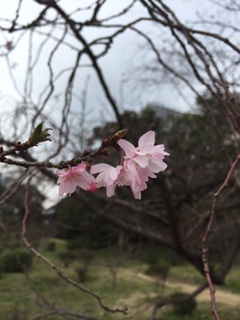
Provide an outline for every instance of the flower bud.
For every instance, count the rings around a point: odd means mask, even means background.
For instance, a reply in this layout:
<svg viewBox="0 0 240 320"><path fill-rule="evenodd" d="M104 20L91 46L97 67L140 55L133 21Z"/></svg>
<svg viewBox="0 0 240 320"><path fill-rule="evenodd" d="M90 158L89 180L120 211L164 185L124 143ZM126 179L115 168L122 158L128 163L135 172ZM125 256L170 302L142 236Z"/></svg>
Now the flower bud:
<svg viewBox="0 0 240 320"><path fill-rule="evenodd" d="M115 139L119 139L124 137L127 133L127 129L123 129L114 134L113 138Z"/></svg>

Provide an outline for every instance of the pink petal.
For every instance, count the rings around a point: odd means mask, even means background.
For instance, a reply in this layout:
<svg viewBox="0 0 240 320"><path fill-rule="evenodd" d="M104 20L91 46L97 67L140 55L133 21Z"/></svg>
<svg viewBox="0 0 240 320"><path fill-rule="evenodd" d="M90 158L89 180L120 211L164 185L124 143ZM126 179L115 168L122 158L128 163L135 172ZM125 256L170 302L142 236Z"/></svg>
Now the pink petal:
<svg viewBox="0 0 240 320"><path fill-rule="evenodd" d="M148 170L148 176L151 178L157 178L157 176L152 172Z"/></svg>
<svg viewBox="0 0 240 320"><path fill-rule="evenodd" d="M151 172L156 173L163 171L167 168L167 164L162 161L157 161L153 159L152 160L149 164L148 168Z"/></svg>
<svg viewBox="0 0 240 320"><path fill-rule="evenodd" d="M116 186L117 185L113 184L109 186L106 188L106 192L108 198L109 197L113 196L115 192Z"/></svg>
<svg viewBox="0 0 240 320"><path fill-rule="evenodd" d="M110 167L109 174L110 178L115 181L116 180L118 176L118 172L116 168L112 167L111 169Z"/></svg>
<svg viewBox="0 0 240 320"><path fill-rule="evenodd" d="M141 179L140 181L138 173L136 166L136 162L134 162L131 158L130 160L126 160L125 163L125 167L126 165L129 170L128 171L129 180L131 184L131 185L135 185L135 183L141 183Z"/></svg>
<svg viewBox="0 0 240 320"><path fill-rule="evenodd" d="M149 177L148 172L148 170L144 168L140 168L139 167L138 172L139 179L141 183L147 181L148 181L148 175Z"/></svg>
<svg viewBox="0 0 240 320"><path fill-rule="evenodd" d="M112 184L113 184L113 182L117 179L112 179L110 175L110 170L108 170L105 174L104 179L104 183L105 181L106 186L108 186Z"/></svg>
<svg viewBox="0 0 240 320"><path fill-rule="evenodd" d="M103 181L105 180L98 180L100 181L97 180L98 176L96 179L97 188L104 187L106 187L107 186L105 182Z"/></svg>
<svg viewBox="0 0 240 320"><path fill-rule="evenodd" d="M99 164L93 165L90 170L90 173L93 174L109 170L111 166L108 164L101 163Z"/></svg>
<svg viewBox="0 0 240 320"><path fill-rule="evenodd" d="M118 142L118 144L124 151L126 156L130 158L131 157L134 155L135 151L135 147L128 141L124 139L120 139Z"/></svg>
<svg viewBox="0 0 240 320"><path fill-rule="evenodd" d="M153 131L148 131L148 132L141 136L138 143L139 147L142 147L147 144L154 145L155 141L155 132Z"/></svg>
<svg viewBox="0 0 240 320"><path fill-rule="evenodd" d="M144 182L144 183L140 185L136 185L134 188L131 186L132 191L135 198L136 199L141 199L141 191L145 190L147 188L147 184Z"/></svg>
<svg viewBox="0 0 240 320"><path fill-rule="evenodd" d="M155 152L160 153L163 155L165 155L169 156L170 154L167 152L163 150L165 150L165 146L163 144L155 146Z"/></svg>
<svg viewBox="0 0 240 320"><path fill-rule="evenodd" d="M96 178L96 180L98 187L102 186L106 186L105 181L104 183L105 174L106 176L105 172L101 172Z"/></svg>
<svg viewBox="0 0 240 320"><path fill-rule="evenodd" d="M94 182L95 182L95 178L89 173L86 171L84 172L83 172L81 176L86 180L88 184L90 184Z"/></svg>
<svg viewBox="0 0 240 320"><path fill-rule="evenodd" d="M136 199L140 200L141 198L141 191L137 191L137 192L132 191L135 199Z"/></svg>
<svg viewBox="0 0 240 320"><path fill-rule="evenodd" d="M66 171L55 171L56 175L60 177L65 176L66 175Z"/></svg>
<svg viewBox="0 0 240 320"><path fill-rule="evenodd" d="M78 186L84 190L87 190L89 187L89 183L85 182L87 181L82 179L83 180L79 181Z"/></svg>
<svg viewBox="0 0 240 320"><path fill-rule="evenodd" d="M73 173L80 172L84 172L86 168L86 164L83 162L80 163L80 164L76 166L71 168Z"/></svg>
<svg viewBox="0 0 240 320"><path fill-rule="evenodd" d="M142 145L141 147L137 148L135 152L137 153L135 154L142 155L151 154L153 152L154 148L154 146L149 144L145 144L147 145Z"/></svg>
<svg viewBox="0 0 240 320"><path fill-rule="evenodd" d="M148 167L149 161L148 156L144 155L146 156L137 156L134 158L133 159L140 167L145 168L147 165Z"/></svg>
<svg viewBox="0 0 240 320"><path fill-rule="evenodd" d="M76 189L76 184L74 183L70 180L66 180L64 183L60 184L59 191L59 196L63 197L62 196L66 193L67 194L72 194Z"/></svg>

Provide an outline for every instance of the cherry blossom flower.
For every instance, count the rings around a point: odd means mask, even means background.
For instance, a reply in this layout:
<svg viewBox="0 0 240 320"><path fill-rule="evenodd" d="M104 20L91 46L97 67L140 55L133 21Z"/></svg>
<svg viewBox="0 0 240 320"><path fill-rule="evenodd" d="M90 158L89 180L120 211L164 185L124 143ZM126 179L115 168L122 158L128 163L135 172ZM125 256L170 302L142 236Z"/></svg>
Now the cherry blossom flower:
<svg viewBox="0 0 240 320"><path fill-rule="evenodd" d="M141 191L146 190L147 186L146 182L148 181L149 177L154 178L156 178L156 175L151 172L147 169L143 168L138 165L131 159L125 159L124 162L125 171L127 172L131 172L132 177L134 177L134 178L130 180L130 184L129 184L135 198L136 199L141 199Z"/></svg>
<svg viewBox="0 0 240 320"><path fill-rule="evenodd" d="M113 196L115 192L115 189L117 184L117 180L121 171L123 167L121 166L117 166L116 168L108 164L99 163L101 164L92 165L90 172L92 174L99 173L99 174L96 178L96 180L97 188L102 187L106 187L107 195L109 197Z"/></svg>
<svg viewBox="0 0 240 320"><path fill-rule="evenodd" d="M92 192L93 188L93 183L95 182L95 178L90 174L86 171L86 164L82 162L78 165L73 167L68 168L67 170L57 171L55 172L58 176L57 184L59 184L59 196L62 197L66 194L71 194L75 191L77 186L78 186L83 189L86 190L90 189Z"/></svg>
<svg viewBox="0 0 240 320"><path fill-rule="evenodd" d="M146 168L153 173L157 173L166 169L167 165L163 161L164 157L169 154L163 150L165 149L164 145L154 145L155 141L155 131L149 131L141 136L138 142L138 147L136 148L128 141L124 139L119 139L118 143L125 153L126 159L130 159L136 163L139 167Z"/></svg>
<svg viewBox="0 0 240 320"><path fill-rule="evenodd" d="M113 196L115 192L116 186L130 186L134 196L137 200L141 198L141 191L147 188L145 181L148 177L148 173L146 171L144 175L142 175L136 170L130 170L124 161L122 166L117 166L116 168L108 164L102 164L104 163L93 165L91 169L91 174L100 173L96 178L97 188L102 187L106 187L106 192L108 197Z"/></svg>

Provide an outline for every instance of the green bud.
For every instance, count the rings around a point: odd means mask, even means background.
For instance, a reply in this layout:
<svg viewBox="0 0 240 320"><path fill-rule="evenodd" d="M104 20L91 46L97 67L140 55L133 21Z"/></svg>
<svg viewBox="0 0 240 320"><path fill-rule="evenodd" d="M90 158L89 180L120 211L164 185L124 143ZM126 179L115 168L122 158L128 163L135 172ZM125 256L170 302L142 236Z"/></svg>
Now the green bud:
<svg viewBox="0 0 240 320"><path fill-rule="evenodd" d="M35 127L31 135L28 140L28 144L30 147L39 145L38 144L38 143L47 141L51 141L50 135L48 131L52 129L48 128L43 129L43 122L39 123L36 128Z"/></svg>
<svg viewBox="0 0 240 320"><path fill-rule="evenodd" d="M114 134L114 138L118 138L119 139L124 137L127 133L127 129L123 129Z"/></svg>

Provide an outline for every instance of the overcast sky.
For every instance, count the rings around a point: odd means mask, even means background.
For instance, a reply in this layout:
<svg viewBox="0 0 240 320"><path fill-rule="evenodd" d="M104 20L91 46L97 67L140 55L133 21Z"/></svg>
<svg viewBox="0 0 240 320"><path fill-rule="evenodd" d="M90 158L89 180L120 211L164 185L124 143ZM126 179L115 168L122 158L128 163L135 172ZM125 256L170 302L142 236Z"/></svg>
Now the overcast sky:
<svg viewBox="0 0 240 320"><path fill-rule="evenodd" d="M125 80L131 78L129 71L131 67L138 49L138 41L133 33L129 32L118 38L113 45L109 54L105 57L101 59L100 64L104 71L106 78L115 98L120 104L122 109L133 109L138 110L148 103L154 102L163 104L184 111L189 108L181 98L177 94L172 92L172 89L166 86L159 86L158 90L151 92L146 91L142 94L132 95L128 92L128 84L123 84ZM175 12L178 17L183 21L195 19L195 13L207 8L210 4L205 0L168 0L167 3ZM13 71L16 82L20 90L24 81L26 70L26 60L27 62L26 48L28 44L27 38L21 41L17 49L10 55L11 63L16 64ZM88 101L88 109L94 109L98 106L106 103L101 89L98 85L98 81L94 72L87 70L82 72L82 76L79 80L79 88L83 89L84 80L87 75L90 75ZM10 78L8 72L5 59L3 57L0 61L1 74L0 72L0 92L2 96L7 94L16 96L16 91ZM30 21L38 10L38 6L34 5L32 0L23 0L24 10L24 15L20 16L22 21ZM11 19L15 13L17 0L11 0L7 5L1 4L0 17ZM34 86L33 90L36 97L44 88L46 74L39 69L38 76L34 78ZM123 4L128 2L128 0L117 1L115 0L108 0L105 10L106 16L111 13ZM71 10L76 6L76 0L61 0L59 3L66 9ZM3 44L8 40L16 40L16 35L11 35L1 34L1 44ZM64 56L59 56L59 60L56 61L59 65L63 63L62 58ZM92 0L84 0L84 4L92 3ZM109 107L109 114L111 117L112 111ZM6 100L1 105L6 105ZM61 81L59 87L61 91ZM88 37L92 37L89 33ZM71 60L71 55L68 59Z"/></svg>

